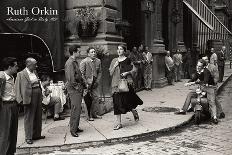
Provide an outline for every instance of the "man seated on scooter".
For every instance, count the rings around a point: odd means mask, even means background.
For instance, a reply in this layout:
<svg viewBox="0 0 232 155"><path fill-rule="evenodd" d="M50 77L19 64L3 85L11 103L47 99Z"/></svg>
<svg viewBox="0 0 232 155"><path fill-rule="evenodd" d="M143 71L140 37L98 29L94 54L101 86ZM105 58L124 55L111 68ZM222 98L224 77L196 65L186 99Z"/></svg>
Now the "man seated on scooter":
<svg viewBox="0 0 232 155"><path fill-rule="evenodd" d="M191 79L187 82L189 83L185 83L185 86L190 86L194 84L199 84L203 86L204 86L204 90L207 94L207 98L210 106L210 110L212 118L213 123L217 124L218 122L216 114L215 97L216 96L214 91L210 88L215 86L215 84L214 80L210 72L206 67L206 62L203 60L201 59L197 61L196 72ZM177 112L174 113L177 114L186 114L190 106L191 100L192 98L196 98L197 96L196 92L195 91L191 91L187 96L187 97L183 106L181 110Z"/></svg>

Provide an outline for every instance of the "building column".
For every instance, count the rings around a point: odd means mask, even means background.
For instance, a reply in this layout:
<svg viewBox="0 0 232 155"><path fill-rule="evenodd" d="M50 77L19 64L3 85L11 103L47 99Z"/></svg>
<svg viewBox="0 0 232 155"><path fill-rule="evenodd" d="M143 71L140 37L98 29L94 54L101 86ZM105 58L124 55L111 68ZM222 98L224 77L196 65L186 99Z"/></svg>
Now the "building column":
<svg viewBox="0 0 232 155"><path fill-rule="evenodd" d="M162 36L162 0L156 0L154 6L155 6L155 10L152 14L153 26L153 44L151 52L153 56L153 62L152 87L164 87L166 84L167 86L167 80L165 76L165 64L164 60L165 54L165 47Z"/></svg>
<svg viewBox="0 0 232 155"><path fill-rule="evenodd" d="M69 54L68 50L71 45L81 45L81 53L82 57L80 59L85 58L87 54L86 49L90 46L96 45L97 46L104 49L107 54L107 51L110 55L102 60L102 82L101 87L100 96L105 96L110 97L111 93L111 85L110 87L111 80L108 69L112 59L117 56L117 46L120 44L125 44L122 37L119 32L116 28L116 23L115 25L115 21L122 18L122 0L66 0L66 9L65 11L66 15L66 19L71 19L75 18L75 10L88 6L94 9L95 13L99 16L99 25L96 37L81 38L77 35L66 36L65 45L65 54L67 58Z"/></svg>
<svg viewBox="0 0 232 155"><path fill-rule="evenodd" d="M181 50L182 51L186 51L186 48L184 43L183 32L183 4L182 0L177 0L176 3L177 3L176 6L177 10L179 10L179 12L180 20L178 24L177 22L177 28L176 26L177 32L177 48Z"/></svg>

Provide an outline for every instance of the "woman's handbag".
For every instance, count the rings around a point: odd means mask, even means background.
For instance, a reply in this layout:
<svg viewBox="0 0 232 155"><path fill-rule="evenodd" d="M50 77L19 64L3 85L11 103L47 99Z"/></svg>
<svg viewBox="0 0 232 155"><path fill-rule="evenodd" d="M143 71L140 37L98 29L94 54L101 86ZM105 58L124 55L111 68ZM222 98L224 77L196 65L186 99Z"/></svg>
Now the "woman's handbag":
<svg viewBox="0 0 232 155"><path fill-rule="evenodd" d="M123 79L120 79L118 86L119 92L129 92L129 89L127 80L125 78L121 78Z"/></svg>

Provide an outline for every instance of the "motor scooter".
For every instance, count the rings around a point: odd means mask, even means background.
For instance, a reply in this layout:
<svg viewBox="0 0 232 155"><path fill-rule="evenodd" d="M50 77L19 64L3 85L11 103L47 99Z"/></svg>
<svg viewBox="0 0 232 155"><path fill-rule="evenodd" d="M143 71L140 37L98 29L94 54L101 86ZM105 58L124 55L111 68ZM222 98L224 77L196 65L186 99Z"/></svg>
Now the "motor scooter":
<svg viewBox="0 0 232 155"><path fill-rule="evenodd" d="M207 93L203 91L203 86L199 85L198 86L196 90L197 97L196 98L192 98L191 101L191 106L193 107L194 111L194 116L195 122L198 126L199 125L201 121L204 116L209 116L209 106L206 94Z"/></svg>

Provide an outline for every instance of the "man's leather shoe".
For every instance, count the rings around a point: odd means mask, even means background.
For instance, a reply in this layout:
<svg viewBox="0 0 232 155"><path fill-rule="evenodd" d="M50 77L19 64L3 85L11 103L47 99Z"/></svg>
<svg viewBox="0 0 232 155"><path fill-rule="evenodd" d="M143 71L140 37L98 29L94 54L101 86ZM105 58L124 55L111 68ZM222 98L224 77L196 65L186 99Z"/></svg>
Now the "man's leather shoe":
<svg viewBox="0 0 232 155"><path fill-rule="evenodd" d="M98 119L102 119L102 117L97 115L95 116L93 116L93 118Z"/></svg>
<svg viewBox="0 0 232 155"><path fill-rule="evenodd" d="M177 115L185 115L187 113L184 111L178 111L174 113Z"/></svg>
<svg viewBox="0 0 232 155"><path fill-rule="evenodd" d="M218 124L218 120L219 119L215 118L211 121L215 124Z"/></svg>
<svg viewBox="0 0 232 155"><path fill-rule="evenodd" d="M225 118L225 113L223 112L221 112L219 118L220 119Z"/></svg>
<svg viewBox="0 0 232 155"><path fill-rule="evenodd" d="M27 139L26 142L28 144L33 144L33 141L29 139Z"/></svg>
<svg viewBox="0 0 232 155"><path fill-rule="evenodd" d="M34 140L45 139L45 136L41 136L39 137L31 138Z"/></svg>
<svg viewBox="0 0 232 155"><path fill-rule="evenodd" d="M186 111L189 112L193 112L194 110L194 108L192 106L191 108Z"/></svg>
<svg viewBox="0 0 232 155"><path fill-rule="evenodd" d="M71 132L71 135L74 137L78 137L79 135L77 133Z"/></svg>
<svg viewBox="0 0 232 155"><path fill-rule="evenodd" d="M56 121L63 120L66 118L59 116L61 117L56 118L56 117L52 120Z"/></svg>
<svg viewBox="0 0 232 155"><path fill-rule="evenodd" d="M88 121L94 121L94 119L93 118L89 118Z"/></svg>
<svg viewBox="0 0 232 155"><path fill-rule="evenodd" d="M76 132L83 132L83 130L79 128L78 128Z"/></svg>
<svg viewBox="0 0 232 155"><path fill-rule="evenodd" d="M47 119L50 119L54 117L53 115L49 115L51 116L47 116Z"/></svg>

